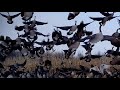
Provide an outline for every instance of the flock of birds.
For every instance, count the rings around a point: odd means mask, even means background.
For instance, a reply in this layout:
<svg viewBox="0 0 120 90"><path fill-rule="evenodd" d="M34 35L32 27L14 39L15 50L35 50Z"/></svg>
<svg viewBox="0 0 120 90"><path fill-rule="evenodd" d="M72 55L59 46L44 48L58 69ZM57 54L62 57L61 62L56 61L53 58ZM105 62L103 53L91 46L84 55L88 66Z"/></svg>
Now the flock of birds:
<svg viewBox="0 0 120 90"><path fill-rule="evenodd" d="M17 14L13 15L10 15L8 11L8 15L3 15L5 14L0 13L0 15L6 18L8 24L12 24L14 23L13 19L18 17L20 14L24 25L22 26L15 26L15 30L18 31L24 31L24 34L20 35L17 32L18 36L15 40L14 38L14 40L7 36L6 37L2 35L0 37L0 61L3 62L5 61L6 57L7 57L14 51L18 50L21 54L24 57L28 56L33 59L35 58L35 55L41 58L43 54L45 54L46 51L52 50L54 51L53 47L56 45L67 45L69 49L67 50L63 50L66 59L69 59L71 55L74 55L80 44L82 42L85 44L81 46L86 50L86 55L84 58L86 62L90 62L92 58L97 58L101 56L92 55L91 52L95 44L99 42L100 41L106 41L104 40L110 41L113 46L117 47L116 51L112 50L108 50L106 53L106 54L108 57L111 53L114 57L114 58L120 55L119 49L120 45L120 33L118 32L120 29L119 27L111 36L109 35L104 35L102 32L102 27L104 27L107 22L115 18L120 17L120 16L114 16L114 13L116 12L111 13L107 12L99 12L105 17L90 17L93 21L88 23L84 23L84 21L81 21L80 24L77 25L75 21L75 25L69 26L54 26L54 32L52 32L52 40L51 42L49 38L47 41L44 40L40 42L37 41L38 37L38 35L41 35L45 37L49 37L50 36L49 34L47 35L41 33L37 31L37 25L45 25L49 23L47 22L45 22L37 21L35 16L34 20L31 20L33 16L34 12L21 12ZM99 22L99 33L93 34L93 32L92 31L88 31L87 32L86 27L92 23L96 22L94 21ZM81 13L79 12L70 12L68 15L68 20L71 20L78 16ZM15 72L18 67L23 66L26 64L26 60L23 64L17 64L10 66L10 69L9 74L11 70ZM50 60L46 60L45 64L46 70L51 67L51 63ZM110 62L110 64L115 65L120 65L120 60L114 60ZM72 37L68 38L67 36L63 36L61 31L63 30L67 31L67 35L72 35ZM1 72L4 72L3 69L4 68L2 64L0 64L0 67L2 67ZM34 44L38 44L40 46L38 47L34 46ZM40 66L40 68L38 68L39 75L41 73L39 70L39 69L42 70ZM98 70L92 69L92 73L93 72L97 71ZM118 24L120 24L120 20L118 18ZM108 69L104 68L105 71ZM90 67L93 68L94 66ZM58 68L57 71L59 71ZM46 71L47 72L50 70ZM24 71L20 72L21 73ZM43 77L43 72L42 75Z"/></svg>

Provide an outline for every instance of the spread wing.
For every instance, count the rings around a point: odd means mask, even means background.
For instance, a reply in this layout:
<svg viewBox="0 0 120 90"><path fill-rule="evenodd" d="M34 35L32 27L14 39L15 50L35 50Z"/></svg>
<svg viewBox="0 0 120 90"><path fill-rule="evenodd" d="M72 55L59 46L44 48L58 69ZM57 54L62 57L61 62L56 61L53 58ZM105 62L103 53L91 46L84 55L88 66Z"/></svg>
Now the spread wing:
<svg viewBox="0 0 120 90"><path fill-rule="evenodd" d="M49 24L46 22L42 22L36 21L37 26L38 25L40 25Z"/></svg>
<svg viewBox="0 0 120 90"><path fill-rule="evenodd" d="M106 16L110 16L111 14L107 12L108 13L103 12L99 12L103 15Z"/></svg>
<svg viewBox="0 0 120 90"><path fill-rule="evenodd" d="M102 42L103 41L107 40L110 41L114 38L113 37L108 35L104 35Z"/></svg>
<svg viewBox="0 0 120 90"><path fill-rule="evenodd" d="M0 14L1 15L6 18L8 17L8 16L1 13Z"/></svg>
<svg viewBox="0 0 120 90"><path fill-rule="evenodd" d="M62 30L68 30L73 26L65 26L61 27L53 26L56 27Z"/></svg>
<svg viewBox="0 0 120 90"><path fill-rule="evenodd" d="M44 41L42 42L35 42L36 44L41 45L47 45L54 44L53 41L48 42Z"/></svg>
<svg viewBox="0 0 120 90"><path fill-rule="evenodd" d="M97 21L99 21L103 20L104 17L90 17L90 19Z"/></svg>
<svg viewBox="0 0 120 90"><path fill-rule="evenodd" d="M20 27L16 26L15 29L15 30L22 31L24 28L24 26L18 26Z"/></svg>
<svg viewBox="0 0 120 90"><path fill-rule="evenodd" d="M17 13L19 14L16 14L12 16L10 17L12 18L16 18L17 17L22 13Z"/></svg>

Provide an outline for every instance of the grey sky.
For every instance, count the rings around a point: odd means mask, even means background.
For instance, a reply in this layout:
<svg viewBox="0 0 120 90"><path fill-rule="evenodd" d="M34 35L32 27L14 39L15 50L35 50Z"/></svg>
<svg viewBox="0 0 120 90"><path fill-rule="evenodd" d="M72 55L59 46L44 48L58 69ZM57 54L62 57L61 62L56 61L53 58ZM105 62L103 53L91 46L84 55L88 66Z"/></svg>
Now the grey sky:
<svg viewBox="0 0 120 90"><path fill-rule="evenodd" d="M45 22L49 22L47 23L49 24L41 26L37 26L38 31L44 34L52 33L54 28L53 26L59 26L74 25L75 23L76 20L78 25L82 20L85 22L85 23L93 21L88 17L92 16L90 17L101 17L102 15L98 12L88 12L86 13L82 12L74 19L70 21L68 20L67 19L69 12L34 12L34 15L32 19L34 19L34 16L36 16L36 20ZM14 23L11 25L7 23L6 18L5 18L1 16L0 17L0 35L5 35L5 36L7 35L11 37L13 39L15 39L17 36L17 31L14 30L16 29L14 29L17 24L19 26L24 24L21 23L23 22L20 15L19 17L18 17L12 20L14 20ZM106 23L107 24L103 27L102 28L103 34L108 35L110 35L114 33L119 26L118 21L117 23L117 19L118 18L114 19ZM99 51L102 53L109 49L111 49L112 45L107 41L103 41L105 42L99 42L96 44L95 45L92 51L93 54L97 53ZM99 23L97 22L95 22L91 24L85 28L89 31L93 31L94 34L99 32ZM67 45L59 45L61 46L56 46L53 48L57 50L55 51L61 51L65 49L68 49ZM84 54L85 52L84 48L80 46L79 47L77 50L76 56L77 55L79 51L80 52ZM37 41L40 41L44 39L47 40L46 36L45 38L41 36L40 35ZM67 36L67 32L61 30L63 35ZM10 12L11 15L18 13L19 12ZM116 16L120 15L120 13L118 12L116 12L115 15ZM7 14L7 12L6 12L2 12L0 13ZM23 31L19 32L21 34L24 32L21 32ZM69 36L70 37L73 35ZM50 38L51 40L51 35ZM82 42L81 44L83 44Z"/></svg>

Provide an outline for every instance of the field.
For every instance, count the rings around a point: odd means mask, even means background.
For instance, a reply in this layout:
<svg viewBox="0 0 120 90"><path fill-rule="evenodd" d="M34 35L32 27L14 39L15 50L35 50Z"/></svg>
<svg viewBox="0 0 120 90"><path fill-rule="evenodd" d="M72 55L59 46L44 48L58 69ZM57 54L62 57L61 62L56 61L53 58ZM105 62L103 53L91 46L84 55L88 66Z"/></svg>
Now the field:
<svg viewBox="0 0 120 90"><path fill-rule="evenodd" d="M53 69L58 68L62 67L61 66L62 61L64 66L64 67L68 68L71 67L75 68L79 68L79 65L81 65L85 66L89 68L91 64L99 66L101 64L109 64L109 62L113 59L104 56L101 58L97 59L93 59L89 62L87 62L84 60L80 60L79 58L71 57L69 58L71 59L65 59L63 55L63 54L58 53L54 54L49 54L51 53L47 54L44 55L42 60L45 61L47 59L51 60L52 62L52 67ZM40 58L36 57L35 59L31 59L27 57L24 58L20 56L18 58L18 56L16 57L10 57L6 58L6 60L2 63L7 70L7 66L12 65L16 63L23 63L26 59L27 61L27 62L25 66L25 70L27 71L28 70L30 71L35 69L36 65L39 65L40 61L41 61ZM114 65L115 68L120 69L120 66L118 65Z"/></svg>

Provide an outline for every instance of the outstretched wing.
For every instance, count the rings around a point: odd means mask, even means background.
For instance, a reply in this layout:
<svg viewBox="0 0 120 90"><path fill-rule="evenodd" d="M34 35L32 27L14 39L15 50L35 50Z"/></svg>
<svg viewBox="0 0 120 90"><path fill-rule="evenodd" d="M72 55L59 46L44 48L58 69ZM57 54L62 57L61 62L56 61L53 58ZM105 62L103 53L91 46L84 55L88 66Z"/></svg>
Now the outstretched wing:
<svg viewBox="0 0 120 90"><path fill-rule="evenodd" d="M106 16L110 16L111 14L107 12L108 13L103 12L99 12L103 15Z"/></svg>
<svg viewBox="0 0 120 90"><path fill-rule="evenodd" d="M90 19L97 21L99 21L103 20L104 17L90 17Z"/></svg>
<svg viewBox="0 0 120 90"><path fill-rule="evenodd" d="M35 42L36 44L41 45L48 45L53 44L53 41L48 42L44 41L42 42Z"/></svg>
<svg viewBox="0 0 120 90"><path fill-rule="evenodd" d="M53 26L56 27L62 30L68 30L73 26L65 26L61 27Z"/></svg>
<svg viewBox="0 0 120 90"><path fill-rule="evenodd" d="M19 14L16 14L12 16L10 17L12 18L16 18L17 17L22 13L17 13Z"/></svg>
<svg viewBox="0 0 120 90"><path fill-rule="evenodd" d="M38 25L40 25L49 24L46 22L42 22L36 21L37 26Z"/></svg>
<svg viewBox="0 0 120 90"><path fill-rule="evenodd" d="M24 26L17 26L16 25L15 30L22 31L24 28Z"/></svg>
<svg viewBox="0 0 120 90"><path fill-rule="evenodd" d="M8 17L8 16L1 13L0 14L1 15L6 18Z"/></svg>
<svg viewBox="0 0 120 90"><path fill-rule="evenodd" d="M111 41L114 37L107 35L103 35L103 39L100 41L105 41L106 40Z"/></svg>

